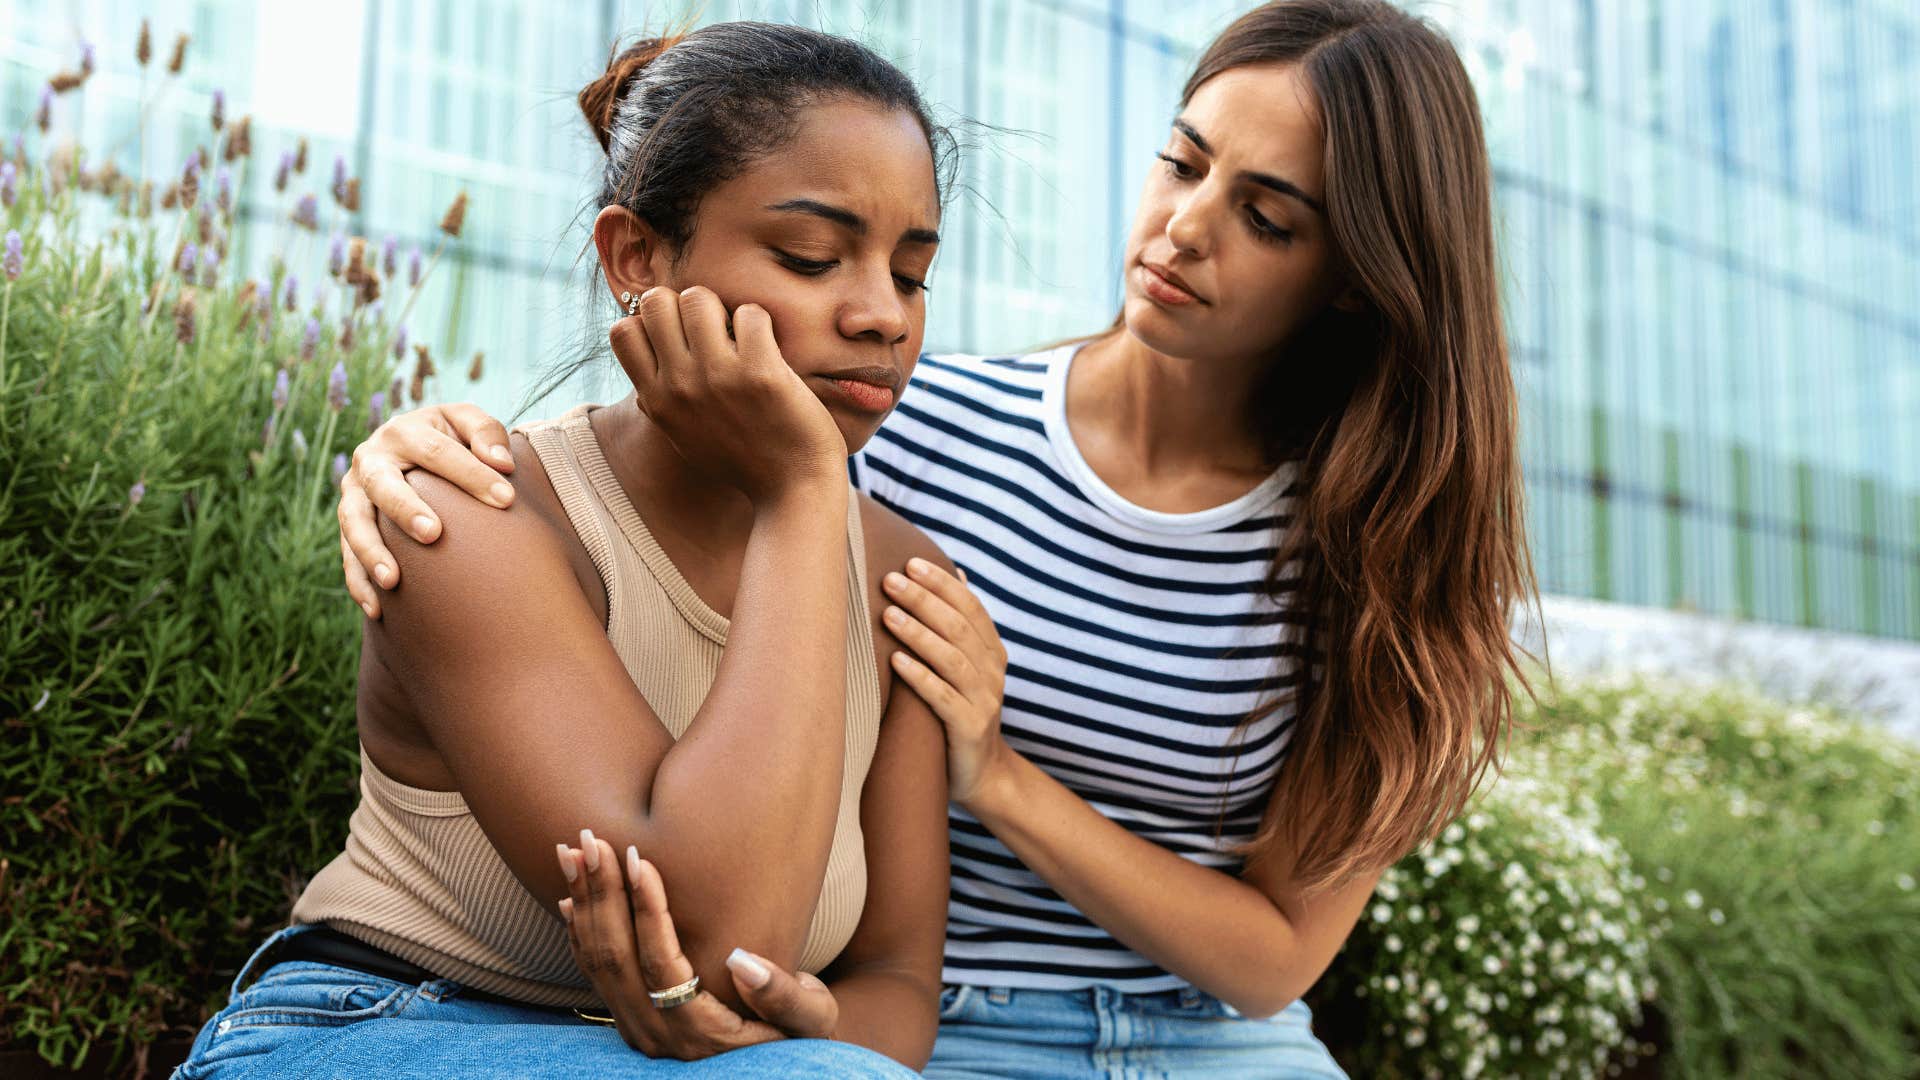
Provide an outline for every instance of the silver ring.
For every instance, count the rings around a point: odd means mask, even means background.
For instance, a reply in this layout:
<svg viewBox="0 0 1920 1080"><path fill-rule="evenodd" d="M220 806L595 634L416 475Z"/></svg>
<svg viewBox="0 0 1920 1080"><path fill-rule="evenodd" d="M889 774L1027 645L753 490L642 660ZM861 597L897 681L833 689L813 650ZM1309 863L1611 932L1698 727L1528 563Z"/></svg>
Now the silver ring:
<svg viewBox="0 0 1920 1080"><path fill-rule="evenodd" d="M655 1007L664 1010L682 1005L697 997L700 977L696 975L687 981L663 991L648 991L648 995Z"/></svg>

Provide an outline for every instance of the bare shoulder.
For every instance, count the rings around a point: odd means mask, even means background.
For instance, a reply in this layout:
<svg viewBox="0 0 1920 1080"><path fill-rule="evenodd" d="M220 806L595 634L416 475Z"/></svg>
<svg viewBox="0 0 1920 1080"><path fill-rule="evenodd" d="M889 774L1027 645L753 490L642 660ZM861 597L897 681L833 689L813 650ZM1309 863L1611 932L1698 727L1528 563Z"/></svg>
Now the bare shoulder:
<svg viewBox="0 0 1920 1080"><path fill-rule="evenodd" d="M858 494L869 576L876 584L885 573L903 569L908 559L915 557L923 558L951 572L954 568L952 562L926 534L895 511L866 494Z"/></svg>

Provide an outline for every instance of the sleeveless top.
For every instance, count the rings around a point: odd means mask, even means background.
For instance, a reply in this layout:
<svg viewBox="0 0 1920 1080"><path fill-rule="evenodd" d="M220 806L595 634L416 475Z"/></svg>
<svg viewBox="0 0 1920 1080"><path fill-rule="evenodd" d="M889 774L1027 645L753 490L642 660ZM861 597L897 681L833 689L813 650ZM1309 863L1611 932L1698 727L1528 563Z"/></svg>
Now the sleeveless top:
<svg viewBox="0 0 1920 1080"><path fill-rule="evenodd" d="M1136 505L1104 483L1078 450L1066 420L1066 380L1078 344L1021 356L923 356L895 412L851 462L857 487L922 529L961 568L998 629L1009 659L1000 721L1008 744L1126 830L1205 867L1236 875L1243 865L1233 846L1255 836L1290 745L1296 711L1291 701L1247 725L1248 714L1298 683L1305 672L1297 609L1272 599L1265 580L1302 491L1298 466L1285 464L1243 497L1199 512L1167 513ZM952 879L943 981L954 984L1059 990L1105 987L1131 994L1186 987L1186 981L1121 943L1047 883L973 816L949 807Z"/></svg>
<svg viewBox="0 0 1920 1080"><path fill-rule="evenodd" d="M361 802L352 816L345 850L312 880L293 907L293 923L323 923L458 982L532 1005L591 1006L597 999L573 963L563 925L553 907L528 892L496 852L458 792L417 789L384 775L361 748ZM728 620L704 603L662 550L620 487L589 426L589 406L580 406L560 418L522 426L607 590L607 633L636 686L676 739L685 733L711 686L727 639ZM865 582L864 548L857 497L849 500L846 742L839 811L826 872L800 962L801 969L816 974L838 956L864 911L867 873L859 814L861 790L875 749L882 709Z"/></svg>

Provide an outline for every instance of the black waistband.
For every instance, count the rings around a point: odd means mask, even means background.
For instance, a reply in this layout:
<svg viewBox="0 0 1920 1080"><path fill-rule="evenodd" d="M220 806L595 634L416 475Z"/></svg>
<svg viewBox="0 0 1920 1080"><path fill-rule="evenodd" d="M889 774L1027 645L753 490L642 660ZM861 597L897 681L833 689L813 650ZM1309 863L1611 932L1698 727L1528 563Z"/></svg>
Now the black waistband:
<svg viewBox="0 0 1920 1080"><path fill-rule="evenodd" d="M402 983L415 985L444 978L426 968L323 924L314 924L311 929L282 939L269 962L300 961L317 962L345 968ZM538 1005L495 994L460 983L460 998L468 1000L482 1000L592 1019L576 1010L562 1006Z"/></svg>
<svg viewBox="0 0 1920 1080"><path fill-rule="evenodd" d="M343 967L402 983L417 984L441 978L425 968L324 925L317 926L284 939L274 960L318 962Z"/></svg>

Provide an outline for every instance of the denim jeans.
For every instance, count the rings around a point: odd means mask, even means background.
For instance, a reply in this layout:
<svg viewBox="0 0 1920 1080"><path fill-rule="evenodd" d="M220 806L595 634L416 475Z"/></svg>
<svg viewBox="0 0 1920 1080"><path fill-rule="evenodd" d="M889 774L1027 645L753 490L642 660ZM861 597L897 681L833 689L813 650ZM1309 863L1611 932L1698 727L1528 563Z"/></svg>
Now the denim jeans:
<svg viewBox="0 0 1920 1080"><path fill-rule="evenodd" d="M284 937L308 931L308 926L280 930L256 951L235 980L229 1004L202 1028L186 1061L172 1074L176 1080L240 1077L517 1077L630 1077L696 1080L720 1077L788 1078L825 1076L901 1080L915 1074L875 1051L823 1040L787 1040L753 1046L698 1061L652 1059L628 1047L612 1027L579 1020L569 1012L472 998L453 980L404 983L329 964L301 961L280 962L256 973L269 949Z"/></svg>
<svg viewBox="0 0 1920 1080"><path fill-rule="evenodd" d="M930 1080L1108 1080L1314 1078L1318 1080L1346 1080L1346 1075L1311 1031L1307 1005L1297 1002L1268 1020L1249 1019L1222 1002L1193 988L1146 994L1126 994L1104 987L1069 992L951 985L942 992L939 1036L925 1074Z"/></svg>

